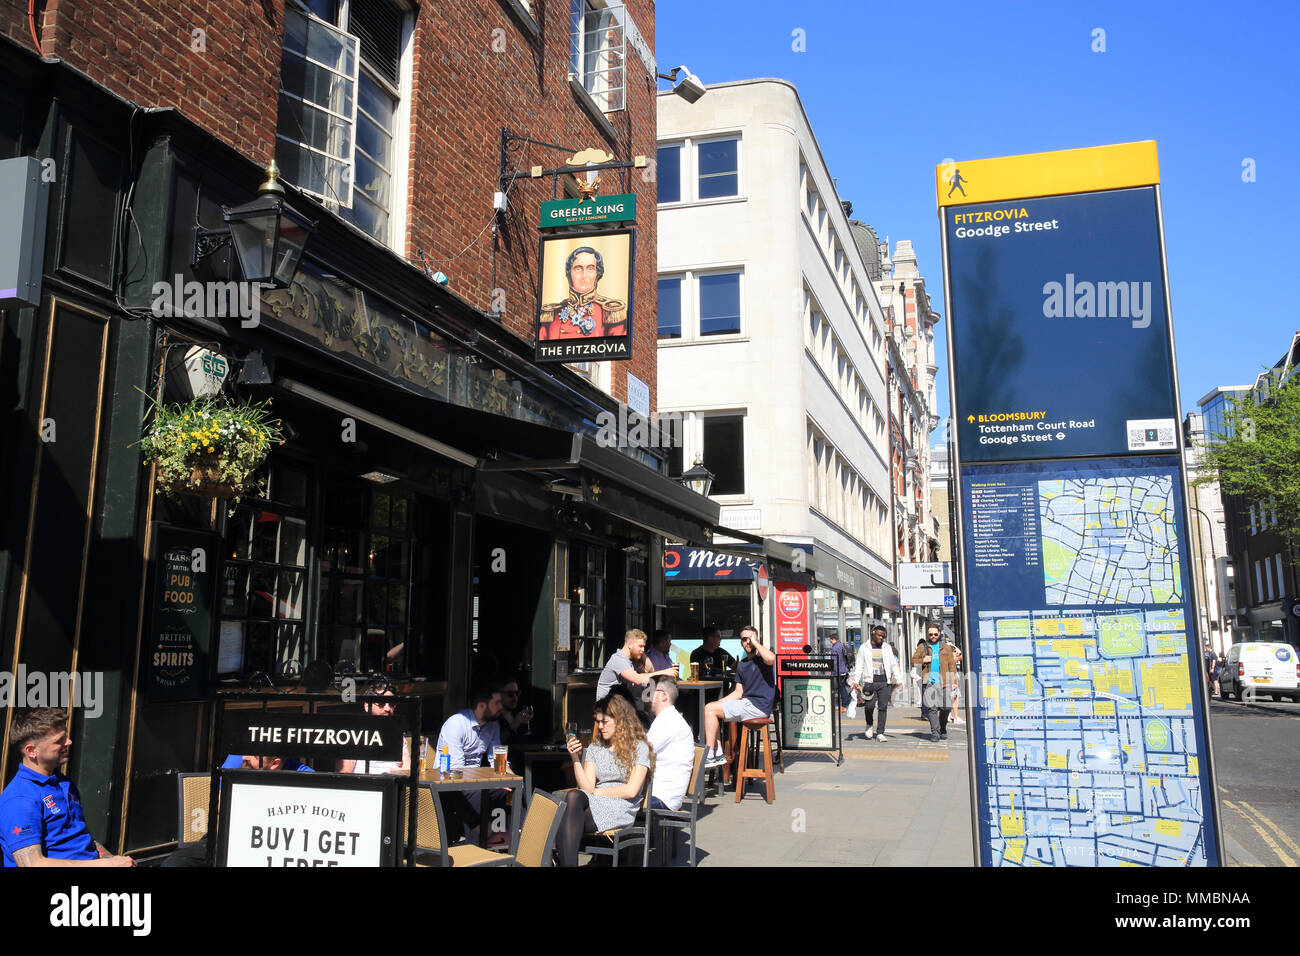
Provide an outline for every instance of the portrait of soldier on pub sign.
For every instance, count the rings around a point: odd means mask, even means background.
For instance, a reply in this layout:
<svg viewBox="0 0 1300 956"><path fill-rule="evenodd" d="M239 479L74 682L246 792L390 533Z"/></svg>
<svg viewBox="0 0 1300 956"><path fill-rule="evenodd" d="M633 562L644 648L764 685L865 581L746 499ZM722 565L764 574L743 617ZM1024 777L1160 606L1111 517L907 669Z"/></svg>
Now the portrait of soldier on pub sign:
<svg viewBox="0 0 1300 956"><path fill-rule="evenodd" d="M624 231L547 237L542 240L540 257L541 297L535 359L540 362L568 362L622 360L630 358L631 340L634 232Z"/></svg>

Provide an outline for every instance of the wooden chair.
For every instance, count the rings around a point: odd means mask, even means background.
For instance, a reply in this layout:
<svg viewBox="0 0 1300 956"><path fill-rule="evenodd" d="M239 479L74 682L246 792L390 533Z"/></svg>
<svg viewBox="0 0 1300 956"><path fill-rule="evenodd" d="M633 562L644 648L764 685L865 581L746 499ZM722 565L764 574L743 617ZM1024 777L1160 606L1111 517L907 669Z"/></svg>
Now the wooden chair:
<svg viewBox="0 0 1300 956"><path fill-rule="evenodd" d="M419 786L417 790L416 866L462 867L481 866L504 866L514 864L513 857L468 844L463 844L447 847L441 839L446 829L440 800L434 798L433 792L429 787ZM409 819L408 788L403 788L402 793L400 817L402 832L406 833Z"/></svg>
<svg viewBox="0 0 1300 956"><path fill-rule="evenodd" d="M648 772L643 787L641 807L632 824L596 834L582 846L582 851L595 856L611 856L613 866L617 867L622 849L638 846L642 847L642 867L648 867L652 831L656 812L651 805L653 772Z"/></svg>
<svg viewBox="0 0 1300 956"><path fill-rule="evenodd" d="M177 836L178 848L192 845L200 841L207 833L211 775L207 772L177 773L178 793L178 819Z"/></svg>
<svg viewBox="0 0 1300 956"><path fill-rule="evenodd" d="M764 798L769 804L773 802L775 792L771 733L772 723L771 718L761 718L755 720L743 721L740 725L740 738L737 753L738 763L736 775L736 793L735 802L740 802L744 795L749 778L764 780ZM757 750L761 740L761 750L762 768L748 766L751 748Z"/></svg>
<svg viewBox="0 0 1300 956"><path fill-rule="evenodd" d="M667 843L666 830L670 828L688 831L690 849L689 866L696 867L696 827L699 811L705 801L705 784L708 774L703 765L708 748L696 746L692 773L682 808L676 811L656 810L656 817L661 833L660 845L662 849ZM674 838L672 845L672 858L676 858L676 842Z"/></svg>

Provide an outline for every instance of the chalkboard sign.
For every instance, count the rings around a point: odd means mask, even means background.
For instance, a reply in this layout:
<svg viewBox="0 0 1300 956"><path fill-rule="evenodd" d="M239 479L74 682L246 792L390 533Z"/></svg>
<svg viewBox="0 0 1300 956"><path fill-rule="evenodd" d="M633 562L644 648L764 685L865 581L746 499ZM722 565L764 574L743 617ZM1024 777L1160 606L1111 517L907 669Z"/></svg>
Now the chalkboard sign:
<svg viewBox="0 0 1300 956"><path fill-rule="evenodd" d="M209 686L209 660L215 568L219 555L220 540L218 535L160 526L156 531L153 590L152 594L153 624L145 650L145 693L152 702L207 699Z"/></svg>

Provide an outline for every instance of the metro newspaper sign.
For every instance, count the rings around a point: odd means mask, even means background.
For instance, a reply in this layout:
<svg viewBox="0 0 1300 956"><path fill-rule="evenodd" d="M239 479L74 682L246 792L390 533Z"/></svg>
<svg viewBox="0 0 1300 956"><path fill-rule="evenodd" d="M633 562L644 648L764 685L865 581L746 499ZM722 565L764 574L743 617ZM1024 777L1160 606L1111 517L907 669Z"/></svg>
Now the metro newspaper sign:
<svg viewBox="0 0 1300 956"><path fill-rule="evenodd" d="M970 698L976 856L984 866L1208 866L1222 860L1190 563L1185 512L1186 492L1155 144L1143 143L945 164L936 169L949 321L947 328L959 519L955 524L965 632L974 685Z"/></svg>

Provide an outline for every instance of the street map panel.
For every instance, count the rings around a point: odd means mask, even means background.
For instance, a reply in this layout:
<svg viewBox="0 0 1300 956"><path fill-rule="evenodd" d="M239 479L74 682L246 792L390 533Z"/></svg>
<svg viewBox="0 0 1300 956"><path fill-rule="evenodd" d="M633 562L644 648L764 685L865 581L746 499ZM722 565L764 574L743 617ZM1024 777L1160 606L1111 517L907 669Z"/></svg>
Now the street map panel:
<svg viewBox="0 0 1300 956"><path fill-rule="evenodd" d="M1203 705L1182 550L1181 488L1176 462L1151 458L970 466L963 473L966 570L974 688L979 810L986 866L1201 866L1217 863L1203 725Z"/></svg>

